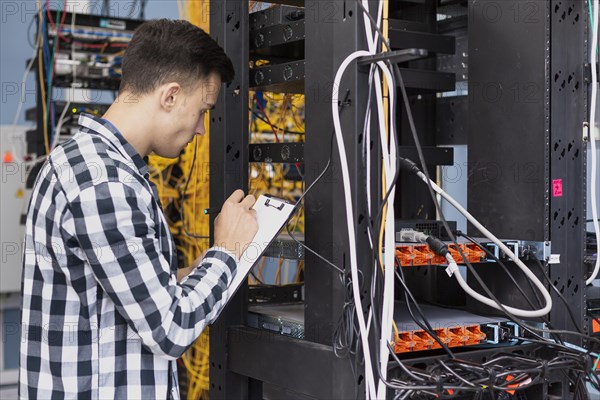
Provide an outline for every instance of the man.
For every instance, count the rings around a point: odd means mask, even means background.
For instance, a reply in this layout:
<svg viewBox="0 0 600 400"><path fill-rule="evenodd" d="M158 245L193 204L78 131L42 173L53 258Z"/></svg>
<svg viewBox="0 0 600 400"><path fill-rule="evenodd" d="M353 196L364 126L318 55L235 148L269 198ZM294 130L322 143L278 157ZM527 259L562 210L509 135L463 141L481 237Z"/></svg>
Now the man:
<svg viewBox="0 0 600 400"><path fill-rule="evenodd" d="M217 316L227 300L227 288L236 272L237 261L257 231L256 215L251 208L255 200L238 189L225 203L215 223L215 245L178 283L176 250L143 157L153 152L164 157L177 157L196 134L203 135L206 112L214 107L222 83L234 79L233 65L220 46L200 29L184 21L157 20L148 22L138 28L124 56L119 96L102 119L83 114L78 121L82 127L75 136L50 154L35 183L27 217L22 290L22 334L20 366L20 397L27 398L139 399L179 398L176 361Z"/></svg>

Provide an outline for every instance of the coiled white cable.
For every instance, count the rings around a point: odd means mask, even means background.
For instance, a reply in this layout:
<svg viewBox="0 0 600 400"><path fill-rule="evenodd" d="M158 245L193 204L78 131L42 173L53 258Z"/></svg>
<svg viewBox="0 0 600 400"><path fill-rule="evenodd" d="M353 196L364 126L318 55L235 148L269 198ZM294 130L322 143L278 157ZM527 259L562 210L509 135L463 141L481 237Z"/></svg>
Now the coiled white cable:
<svg viewBox="0 0 600 400"><path fill-rule="evenodd" d="M552 308L552 300L548 291L542 283L516 255L495 236L488 230L455 200L442 189L434 181L428 180L434 191L439 194L452 205L462 214L485 236L497 245L523 272L533 283L543 296L546 305L541 309L535 310L525 310L503 305L504 308L512 314L524 318L535 318L544 316L548 314ZM485 304L498 310L502 310L495 301L484 296L473 290L462 277L458 270L456 263L450 263L450 258L447 272L455 278L468 295ZM427 177L420 171L416 174L427 184Z"/></svg>

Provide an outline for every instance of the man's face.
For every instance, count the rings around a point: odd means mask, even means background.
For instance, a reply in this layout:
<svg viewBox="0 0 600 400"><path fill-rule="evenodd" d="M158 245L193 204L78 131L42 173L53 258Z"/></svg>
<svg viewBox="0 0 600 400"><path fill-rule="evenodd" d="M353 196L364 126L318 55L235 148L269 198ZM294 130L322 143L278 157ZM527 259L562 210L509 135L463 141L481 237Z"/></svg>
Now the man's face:
<svg viewBox="0 0 600 400"><path fill-rule="evenodd" d="M195 87L188 88L179 95L173 109L169 114L167 122L163 132L158 132L158 136L154 141L153 151L160 156L170 158L178 157L183 149L194 139L195 135L204 135L205 131L205 125L208 111L212 109L216 103L221 85L220 76L215 73L211 73L200 81Z"/></svg>

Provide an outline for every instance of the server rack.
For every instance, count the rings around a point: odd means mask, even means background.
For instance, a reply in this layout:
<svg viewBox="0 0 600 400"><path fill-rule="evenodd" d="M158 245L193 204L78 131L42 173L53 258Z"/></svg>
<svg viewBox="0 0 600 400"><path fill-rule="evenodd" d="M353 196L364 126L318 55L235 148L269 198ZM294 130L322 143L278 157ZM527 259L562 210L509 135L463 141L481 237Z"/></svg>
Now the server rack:
<svg viewBox="0 0 600 400"><path fill-rule="evenodd" d="M426 144L469 144L469 209L500 236L551 244L553 254L560 254L561 262L548 267L547 272L565 294L582 325L589 333L590 322L585 312L586 290L583 257L585 249L585 158L586 148L581 126L587 119L586 71L588 23L585 1L448 1L422 0L399 2L395 16L399 19L398 32L415 30L427 33L427 25L444 25L434 19L439 7L468 7L466 13L443 27L454 32L460 52L436 63L457 74L457 81L469 83L469 95L446 98L414 94L415 118ZM354 376L348 360L335 357L330 341L342 307L345 292L337 276L319 259L306 253L305 292L305 340L246 327L247 294L240 290L211 330L211 397L262 399L265 383L290 398L352 398L364 394L364 379ZM333 76L344 57L354 50L366 48L361 11L354 1L277 1L305 7L306 140L304 147L307 186L315 179L330 158L329 134L333 125L329 111ZM211 9L211 33L233 59L237 74L236 80L225 89L211 118L211 206L219 206L234 189L247 187L249 151L247 110L249 21L247 1L223 0ZM306 244L340 266L347 264L348 242L343 208L342 185L334 165L339 162L333 150L333 168L326 185L306 197ZM359 157L359 138L352 134L362 127L367 97L367 70L358 68L349 69L338 90L344 103L341 116L346 138L357 223L358 261L368 259L366 228L360 217L366 215ZM401 199L396 208L404 218L432 217L432 205L420 185L406 176L400 185L416 189L414 199ZM527 390L529 398L569 398L569 384L563 376L549 376L546 383ZM554 308L550 318L556 329L574 329L563 306L553 294ZM491 349L461 352L461 357L478 361L507 349ZM531 344L511 347L511 351L542 356L546 350ZM407 365L434 363L439 355L402 358ZM485 89L505 88L512 82L516 89L496 101ZM522 193L521 203L537 205L530 212L514 209L514 193ZM435 68L435 59L415 61L410 67L425 69ZM551 194L552 181L563 179L563 195ZM528 161L512 170L507 153ZM401 21L409 13L422 13L422 22ZM428 80L429 88L445 88L443 79ZM523 132L534 132L527 147L517 145L524 139ZM400 134L404 144L410 144L405 123ZM488 179L497 167L511 172ZM443 48L443 43L434 40L426 43ZM407 4L420 7L407 11L401 8ZM490 146L492 138L502 138L502 142Z"/></svg>

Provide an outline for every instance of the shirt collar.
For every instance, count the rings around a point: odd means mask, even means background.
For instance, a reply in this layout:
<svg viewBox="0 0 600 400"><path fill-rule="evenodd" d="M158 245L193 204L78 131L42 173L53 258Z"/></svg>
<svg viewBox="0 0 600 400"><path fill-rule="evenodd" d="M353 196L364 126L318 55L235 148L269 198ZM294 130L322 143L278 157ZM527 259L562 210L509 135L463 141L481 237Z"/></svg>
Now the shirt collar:
<svg viewBox="0 0 600 400"><path fill-rule="evenodd" d="M111 142L113 145L122 155L131 160L138 170L144 177L148 177L148 167L146 163L133 147L123 136L111 122L102 118L91 115L92 114L81 113L78 123L83 127L87 128L93 132L99 134Z"/></svg>

